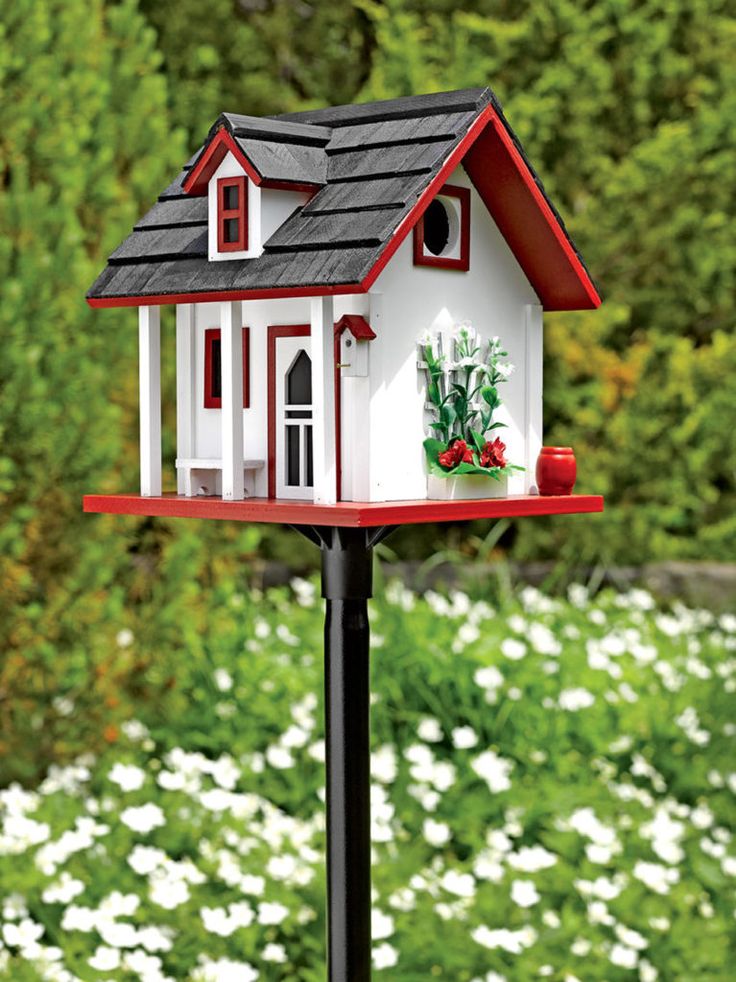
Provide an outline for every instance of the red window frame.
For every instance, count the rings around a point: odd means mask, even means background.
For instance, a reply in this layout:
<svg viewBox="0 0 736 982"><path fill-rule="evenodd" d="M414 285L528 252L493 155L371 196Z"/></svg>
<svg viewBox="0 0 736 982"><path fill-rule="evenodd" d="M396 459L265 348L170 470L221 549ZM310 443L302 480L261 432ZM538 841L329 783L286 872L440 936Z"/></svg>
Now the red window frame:
<svg viewBox="0 0 736 982"><path fill-rule="evenodd" d="M221 328L210 328L205 330L204 343L204 408L217 409L222 409L222 398L213 394L212 376L213 368L213 342L221 339ZM249 375L250 353L250 331L249 327L243 327L242 347L243 351L243 409L250 408L250 380Z"/></svg>
<svg viewBox="0 0 736 982"><path fill-rule="evenodd" d="M468 271L470 267L470 190L464 187L445 184L437 193L435 197L453 197L458 199L460 203L460 257L445 257L426 254L424 250L424 216L422 216L414 227L413 236L413 257L414 265L436 267Z"/></svg>
<svg viewBox="0 0 736 982"><path fill-rule="evenodd" d="M247 184L245 176L218 178L217 185L217 227L218 251L222 252L237 251L245 251L248 247L248 237L247 220L248 216L247 203ZM238 220L238 238L234 241L226 241L225 235L226 223L230 220ZM225 208L225 194L226 190L233 187L238 189L238 206L234 208Z"/></svg>

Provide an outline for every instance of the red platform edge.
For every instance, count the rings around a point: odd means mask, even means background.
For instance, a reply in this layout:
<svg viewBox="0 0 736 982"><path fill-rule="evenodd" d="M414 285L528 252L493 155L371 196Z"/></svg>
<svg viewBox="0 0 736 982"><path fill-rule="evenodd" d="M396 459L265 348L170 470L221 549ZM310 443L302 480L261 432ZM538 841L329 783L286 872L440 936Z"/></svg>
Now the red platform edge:
<svg viewBox="0 0 736 982"><path fill-rule="evenodd" d="M604 499L599 495L537 496L515 496L493 499L442 501L432 500L414 500L383 502L340 502L330 505L283 499L249 498L239 501L225 501L218 497L187 497L174 494L152 497L130 494L90 494L83 497L83 510L88 513L229 520L251 522L348 527L364 527L534 516L598 513L603 511Z"/></svg>

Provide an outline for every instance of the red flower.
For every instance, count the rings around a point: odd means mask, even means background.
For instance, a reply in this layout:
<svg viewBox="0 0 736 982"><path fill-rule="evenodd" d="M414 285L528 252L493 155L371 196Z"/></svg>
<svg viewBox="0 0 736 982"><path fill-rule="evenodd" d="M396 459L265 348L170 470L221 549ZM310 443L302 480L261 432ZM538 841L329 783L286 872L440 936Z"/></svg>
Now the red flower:
<svg viewBox="0 0 736 982"><path fill-rule="evenodd" d="M451 443L447 450L438 455L438 460L441 466L451 469L455 467L462 462L473 463L472 451L468 448L466 441L458 439Z"/></svg>
<svg viewBox="0 0 736 982"><path fill-rule="evenodd" d="M482 450L480 458L480 466L491 468L495 467L504 468L507 464L507 460L504 455L506 450L505 444L498 437L492 442L486 442Z"/></svg>

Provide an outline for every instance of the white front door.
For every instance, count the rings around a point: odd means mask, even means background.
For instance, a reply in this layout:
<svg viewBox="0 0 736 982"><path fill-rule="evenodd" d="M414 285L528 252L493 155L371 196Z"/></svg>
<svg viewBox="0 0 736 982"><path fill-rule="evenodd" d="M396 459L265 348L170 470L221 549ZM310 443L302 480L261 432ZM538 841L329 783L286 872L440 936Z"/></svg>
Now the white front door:
<svg viewBox="0 0 736 982"><path fill-rule="evenodd" d="M275 338L275 472L277 497L308 499L313 499L313 453L312 430L313 423L311 337L307 336L289 336Z"/></svg>

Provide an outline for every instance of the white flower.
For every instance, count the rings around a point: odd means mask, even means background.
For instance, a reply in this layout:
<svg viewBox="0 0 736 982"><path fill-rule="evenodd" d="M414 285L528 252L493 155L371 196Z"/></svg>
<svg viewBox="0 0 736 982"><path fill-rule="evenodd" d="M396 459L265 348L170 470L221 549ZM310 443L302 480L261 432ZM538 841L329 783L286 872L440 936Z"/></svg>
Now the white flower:
<svg viewBox="0 0 736 982"><path fill-rule="evenodd" d="M515 370L515 366L511 363L502 363L500 362L496 364L496 370L505 378L509 378Z"/></svg>
<svg viewBox="0 0 736 982"><path fill-rule="evenodd" d="M183 880L171 876L161 871L157 871L151 879L149 890L149 896L152 902L167 910L172 910L188 901L191 895L187 883Z"/></svg>
<svg viewBox="0 0 736 982"><path fill-rule="evenodd" d="M93 968L102 972L109 972L118 969L120 965L120 952L116 949L104 946L98 946L93 957L88 960L88 964Z"/></svg>
<svg viewBox="0 0 736 982"><path fill-rule="evenodd" d="M447 844L450 840L451 836L451 832L449 827L446 823L434 821L433 819L429 818L423 822L423 834L427 842L434 847L439 848Z"/></svg>
<svg viewBox="0 0 736 982"><path fill-rule="evenodd" d="M439 723L435 718L427 717L421 720L417 728L417 732L420 738L426 742L441 742L443 738L443 733Z"/></svg>
<svg viewBox="0 0 736 982"><path fill-rule="evenodd" d="M273 745L268 747L265 757L268 763L271 767L278 769L287 769L293 767L295 763L294 758L289 749L278 745Z"/></svg>
<svg viewBox="0 0 736 982"><path fill-rule="evenodd" d="M591 950L592 944L588 939L582 938L576 938L571 945L571 953L577 957L584 957L588 955Z"/></svg>
<svg viewBox="0 0 736 982"><path fill-rule="evenodd" d="M278 925L288 916L289 912L288 908L277 902L264 902L259 904L258 909L258 923L264 926L271 925Z"/></svg>
<svg viewBox="0 0 736 982"><path fill-rule="evenodd" d="M145 781L145 772L140 768L134 765L127 765L120 763L116 763L111 770L108 775L109 780L116 784L125 792L129 792L139 790L143 785Z"/></svg>
<svg viewBox="0 0 736 982"><path fill-rule="evenodd" d="M62 930L67 931L80 931L88 933L96 929L98 917L97 912L89 908L71 904L64 912L61 923Z"/></svg>
<svg viewBox="0 0 736 982"><path fill-rule="evenodd" d="M286 951L283 945L279 944L271 943L265 946L261 954L264 961L283 964L288 960Z"/></svg>
<svg viewBox="0 0 736 982"><path fill-rule="evenodd" d="M116 641L119 647L124 648L128 647L133 643L134 637L133 633L130 629L124 628L119 631L116 636Z"/></svg>
<svg viewBox="0 0 736 982"><path fill-rule="evenodd" d="M619 923L615 925L614 930L619 941L630 948L638 950L644 950L648 945L648 941L638 932Z"/></svg>
<svg viewBox="0 0 736 982"><path fill-rule="evenodd" d="M111 948L134 948L138 943L138 938L137 931L134 926L128 923L114 921L103 918L98 918L97 931L105 945Z"/></svg>
<svg viewBox="0 0 736 982"><path fill-rule="evenodd" d="M671 886L679 881L679 871L659 864L642 861L637 861L633 870L633 875L651 890L659 894L664 895L668 893Z"/></svg>
<svg viewBox="0 0 736 982"><path fill-rule="evenodd" d="M567 711L578 711L582 709L591 707L595 701L594 695L584 688L579 687L563 690L560 693L558 703L561 709Z"/></svg>
<svg viewBox="0 0 736 982"><path fill-rule="evenodd" d="M214 681L218 690L222 692L230 691L233 686L233 679L230 673L225 668L217 668L214 673Z"/></svg>
<svg viewBox="0 0 736 982"><path fill-rule="evenodd" d="M513 869L523 872L532 873L549 868L557 863L557 856L540 845L529 847L523 847L516 853L509 853L508 862Z"/></svg>
<svg viewBox="0 0 736 982"><path fill-rule="evenodd" d="M474 877L468 873L462 873L452 870L447 870L439 882L443 889L460 897L466 898L470 898L474 896L476 891L476 885Z"/></svg>
<svg viewBox="0 0 736 982"><path fill-rule="evenodd" d="M384 784L391 784L396 778L398 770L397 757L395 749L392 745L388 744L381 747L371 755L371 778Z"/></svg>
<svg viewBox="0 0 736 982"><path fill-rule="evenodd" d="M212 908L205 907L200 910L200 914L205 930L213 934L223 937L227 937L234 933L238 926L223 907Z"/></svg>
<svg viewBox="0 0 736 982"><path fill-rule="evenodd" d="M145 846L141 844L137 844L128 856L127 861L133 870L140 875L147 876L155 870L165 864L168 858L163 850L153 847Z"/></svg>
<svg viewBox="0 0 736 982"><path fill-rule="evenodd" d="M22 953L27 952L31 958L38 949L37 941L45 934L43 926L26 917L17 923L6 923L2 930L4 941L10 947L18 947Z"/></svg>
<svg viewBox="0 0 736 982"><path fill-rule="evenodd" d="M671 864L677 864L683 860L685 853L679 843L685 831L685 824L672 819L665 807L658 807L652 821L641 826L640 832L642 836L651 840L653 851L664 861Z"/></svg>
<svg viewBox="0 0 736 982"><path fill-rule="evenodd" d="M476 943L490 949L500 948L512 954L520 954L524 949L533 945L537 937L536 931L531 927L527 927L513 931L506 929L491 930L484 924L471 931L471 936Z"/></svg>
<svg viewBox="0 0 736 982"><path fill-rule="evenodd" d="M382 940L391 936L394 932L394 921L392 917L373 907L371 918L371 935L374 940Z"/></svg>
<svg viewBox="0 0 736 982"><path fill-rule="evenodd" d="M509 775L514 766L513 762L505 760L497 755L493 750L488 750L475 759L471 765L476 774L484 780L492 793L498 793L511 789Z"/></svg>
<svg viewBox="0 0 736 982"><path fill-rule="evenodd" d="M527 647L525 643L515 638L506 638L501 642L500 649L504 656L512 660L520 660L527 654Z"/></svg>
<svg viewBox="0 0 736 982"><path fill-rule="evenodd" d="M504 678L500 671L494 666L489 666L478 669L474 674L474 682L482 689L494 691L503 685Z"/></svg>
<svg viewBox="0 0 736 982"><path fill-rule="evenodd" d="M59 879L56 883L50 885L42 892L42 900L46 903L60 903L66 906L76 897L83 892L85 888L83 882L73 878L67 871L63 871Z"/></svg>
<svg viewBox="0 0 736 982"><path fill-rule="evenodd" d="M639 964L639 974L640 982L656 982L659 974L657 969L650 963L646 960L641 960Z"/></svg>
<svg viewBox="0 0 736 982"><path fill-rule="evenodd" d="M258 971L248 963L238 962L225 958L214 960L200 954L198 967L194 969L191 975L192 982L256 982L259 977Z"/></svg>
<svg viewBox="0 0 736 982"><path fill-rule="evenodd" d="M142 806L126 808L120 815L121 821L132 830L140 834L146 834L157 828L166 824L165 816L162 810L158 805L150 802Z"/></svg>
<svg viewBox="0 0 736 982"><path fill-rule="evenodd" d="M454 728L451 734L453 745L456 749L470 749L476 746L478 742L478 737L472 727L468 726Z"/></svg>
<svg viewBox="0 0 736 982"><path fill-rule="evenodd" d="M397 964L399 956L398 952L393 946L385 942L372 950L372 959L374 967L377 971L393 967Z"/></svg>
<svg viewBox="0 0 736 982"><path fill-rule="evenodd" d="M534 883L528 880L513 880L511 887L511 898L514 903L521 907L530 907L538 903L541 898Z"/></svg>
<svg viewBox="0 0 736 982"><path fill-rule="evenodd" d="M138 929L138 943L149 952L166 952L171 950L173 945L173 931L168 928L161 928L155 925L151 925Z"/></svg>
<svg viewBox="0 0 736 982"><path fill-rule="evenodd" d="M149 732L147 727L141 722L135 719L125 721L121 724L121 728L128 739L134 742L141 742L149 737Z"/></svg>
<svg viewBox="0 0 736 982"><path fill-rule="evenodd" d="M637 951L617 942L611 949L609 958L612 964L622 968L631 969L636 968L638 961L638 955Z"/></svg>

